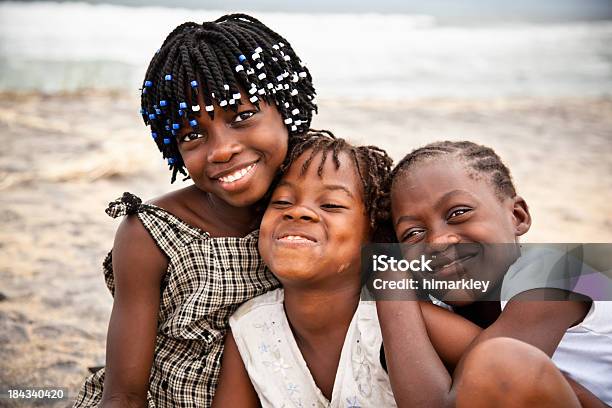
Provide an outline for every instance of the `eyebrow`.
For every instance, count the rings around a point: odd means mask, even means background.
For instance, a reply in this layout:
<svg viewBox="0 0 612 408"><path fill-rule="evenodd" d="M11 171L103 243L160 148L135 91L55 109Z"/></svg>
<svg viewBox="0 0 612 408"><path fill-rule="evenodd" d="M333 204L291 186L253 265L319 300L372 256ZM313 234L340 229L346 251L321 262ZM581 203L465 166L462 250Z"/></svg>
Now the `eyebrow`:
<svg viewBox="0 0 612 408"><path fill-rule="evenodd" d="M469 192L465 190L457 189L451 191L444 194L441 198L437 200L433 207L433 208L437 210L441 207L444 202L453 197L457 195L468 195L473 198L473 195Z"/></svg>
<svg viewBox="0 0 612 408"><path fill-rule="evenodd" d="M437 210L441 207L443 203L454 196L459 195L468 195L472 197L474 196L471 193L465 190L456 189L446 193L439 199L434 203L433 208ZM416 216L408 215L403 216L399 217L395 224L397 227L401 222L412 221L416 221L420 219Z"/></svg>
<svg viewBox="0 0 612 408"><path fill-rule="evenodd" d="M349 197L354 198L354 196L351 192L346 186L335 184L323 184L322 186L324 190L335 191L342 191L346 193ZM277 187L286 186L292 188L296 187L295 186L294 184L284 180L283 180L278 183Z"/></svg>

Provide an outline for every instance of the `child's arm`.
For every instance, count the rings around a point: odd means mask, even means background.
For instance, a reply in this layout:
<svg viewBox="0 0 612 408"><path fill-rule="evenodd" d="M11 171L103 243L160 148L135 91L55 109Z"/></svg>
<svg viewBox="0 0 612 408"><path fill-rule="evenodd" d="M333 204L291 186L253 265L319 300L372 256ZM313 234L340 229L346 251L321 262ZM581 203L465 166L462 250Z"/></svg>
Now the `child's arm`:
<svg viewBox="0 0 612 408"><path fill-rule="evenodd" d="M259 400L251 382L237 347L232 333L228 331L226 337L220 375L212 406L213 408L234 407L254 408L260 406Z"/></svg>
<svg viewBox="0 0 612 408"><path fill-rule="evenodd" d="M447 366L451 367L458 362L457 357L461 356L462 361L471 349L481 342L494 337L510 337L521 340L539 348L551 356L561 339L566 329L582 319L588 310L582 302L529 302L517 300L510 302L498 320L491 326L483 331L463 318L433 306L423 303L421 308L417 307L417 302L376 302L385 344L385 352L391 383L399 406L454 406L455 402L452 387L461 381L462 370L460 363L452 379L442 364L441 358ZM590 392L574 382L568 381L584 406L599 406L590 404L599 402Z"/></svg>
<svg viewBox="0 0 612 408"><path fill-rule="evenodd" d="M113 272L115 281L114 302L107 337L105 381L101 407L146 407L150 373L154 354L160 298L161 280L167 268L168 260L155 243L135 214L124 218L117 232L112 253Z"/></svg>
<svg viewBox="0 0 612 408"><path fill-rule="evenodd" d="M454 368L469 345L480 333L482 329L460 316L429 303L415 301L377 301L377 307L385 351L385 357L391 384L398 406L417 406L436 407L454 406L450 392L452 384L452 379L446 367Z"/></svg>

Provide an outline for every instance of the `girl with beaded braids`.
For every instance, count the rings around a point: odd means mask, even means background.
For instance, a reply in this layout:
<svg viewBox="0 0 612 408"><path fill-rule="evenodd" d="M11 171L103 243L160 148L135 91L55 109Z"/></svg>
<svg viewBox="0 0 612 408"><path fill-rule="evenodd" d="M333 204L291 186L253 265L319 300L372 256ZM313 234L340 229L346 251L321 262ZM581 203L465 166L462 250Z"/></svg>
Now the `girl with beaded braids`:
<svg viewBox="0 0 612 408"><path fill-rule="evenodd" d="M180 24L170 33L150 62L142 88L142 116L172 173L172 183L179 172L192 180L192 184L146 203L128 193L108 206L107 213L114 217L126 215L117 232L113 248L104 262L105 279L114 299L107 340L106 367L90 376L78 395L75 406L207 407L211 405L219 372L224 339L229 316L243 302L276 287L279 283L265 268L257 250L257 239L263 201L294 141L304 139L316 107L311 76L287 40L254 18L243 14L225 15L214 22Z"/></svg>

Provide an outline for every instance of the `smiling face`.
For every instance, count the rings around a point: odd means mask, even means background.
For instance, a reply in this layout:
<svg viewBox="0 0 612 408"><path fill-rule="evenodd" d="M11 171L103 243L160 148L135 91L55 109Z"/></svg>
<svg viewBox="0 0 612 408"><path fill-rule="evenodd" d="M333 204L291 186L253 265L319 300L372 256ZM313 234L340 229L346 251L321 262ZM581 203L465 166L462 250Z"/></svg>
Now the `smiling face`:
<svg viewBox="0 0 612 408"><path fill-rule="evenodd" d="M262 220L259 237L259 249L265 263L284 285L330 285L330 281L342 284L354 284L360 281L360 260L361 246L368 240L370 232L369 221L363 201L363 189L352 159L344 152L339 153L340 167L336 169L332 159L326 160L321 177L316 173L320 161L321 153L315 157L305 173L301 173L303 163L310 156L310 150L306 150L291 166L272 195L271 201Z"/></svg>
<svg viewBox="0 0 612 408"><path fill-rule="evenodd" d="M178 148L188 172L196 186L200 189L211 193L231 206L238 207L245 207L253 204L262 198L270 186L287 153L288 132L277 109L261 101L258 107L244 100L237 113L229 109L225 111L215 105L214 121L205 112L197 118L197 129L192 128L186 121L177 136ZM201 111L204 111L204 102L200 100Z"/></svg>
<svg viewBox="0 0 612 408"><path fill-rule="evenodd" d="M494 288L516 256L512 245L488 245L517 242L517 238L528 230L531 222L525 201L518 196L500 198L486 174L470 173L465 163L453 156L448 156L419 163L398 174L391 190L392 217L398 241L403 244L404 254L413 257L418 250L437 257L432 263L435 278L450 279L466 278L465 273L469 273L469 278L490 280ZM470 294L454 293L460 298L465 298Z"/></svg>

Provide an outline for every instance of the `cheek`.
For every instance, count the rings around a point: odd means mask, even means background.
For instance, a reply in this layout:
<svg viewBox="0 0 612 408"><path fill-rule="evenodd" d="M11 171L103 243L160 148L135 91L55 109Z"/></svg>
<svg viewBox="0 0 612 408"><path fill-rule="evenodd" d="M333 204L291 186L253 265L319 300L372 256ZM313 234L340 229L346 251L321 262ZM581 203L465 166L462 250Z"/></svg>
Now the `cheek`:
<svg viewBox="0 0 612 408"><path fill-rule="evenodd" d="M267 210L264 214L260 225L258 245L259 252L264 260L268 256L272 240L273 229L275 222L275 217L271 210Z"/></svg>

